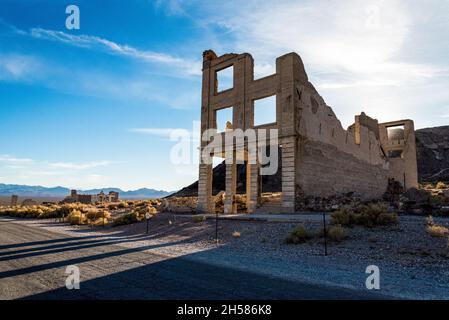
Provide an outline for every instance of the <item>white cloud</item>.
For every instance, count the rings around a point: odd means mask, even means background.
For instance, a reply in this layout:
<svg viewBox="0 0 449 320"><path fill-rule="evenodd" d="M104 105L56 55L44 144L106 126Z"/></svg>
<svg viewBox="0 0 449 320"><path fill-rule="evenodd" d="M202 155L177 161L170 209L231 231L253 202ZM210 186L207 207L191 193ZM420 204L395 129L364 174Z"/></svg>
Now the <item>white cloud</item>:
<svg viewBox="0 0 449 320"><path fill-rule="evenodd" d="M87 188L100 187L107 183L112 182L106 177L100 174L97 170L117 162L107 161L108 160L75 163L69 162L54 162L35 160L23 158L19 158L8 155L0 155L0 174L4 178L0 179L6 183L33 185L41 185L52 186L56 185L71 186L75 186L78 188Z"/></svg>
<svg viewBox="0 0 449 320"><path fill-rule="evenodd" d="M161 9L162 7L167 15L183 16L187 15L187 14L183 7L182 1L178 0L157 0L153 2L156 9Z"/></svg>
<svg viewBox="0 0 449 320"><path fill-rule="evenodd" d="M20 54L0 54L0 80L13 80L28 81L34 78L36 74L40 71L41 65L39 61L33 57L28 55Z"/></svg>
<svg viewBox="0 0 449 320"><path fill-rule="evenodd" d="M20 158L14 157L10 155L4 154L5 155L0 155L0 162L4 162L18 164L31 164L35 161L33 159L25 158Z"/></svg>
<svg viewBox="0 0 449 320"><path fill-rule="evenodd" d="M178 68L182 70L189 75L201 75L201 63L199 62L172 56L164 53L160 53L146 50L141 50L125 44L119 44L110 40L95 36L89 35L76 35L70 34L60 31L37 28L32 28L29 34L35 38L56 41L79 47L102 50L112 54L117 54L130 57L152 63L158 63Z"/></svg>
<svg viewBox="0 0 449 320"><path fill-rule="evenodd" d="M81 170L85 170L100 167L107 166L113 163L107 160L99 161L95 161L83 163L61 162L36 161L32 159L26 158L19 158L9 155L0 155L0 163L3 162L4 164L4 168L15 170L27 170L34 169L29 172L33 172L38 175L52 175L61 173L60 171L58 172L51 169L57 168L62 169Z"/></svg>
<svg viewBox="0 0 449 320"><path fill-rule="evenodd" d="M109 161L98 161L96 162L80 163L64 162L50 163L49 166L54 168L73 169L78 170L82 170L89 169L97 167L106 166L110 165L112 163Z"/></svg>
<svg viewBox="0 0 449 320"><path fill-rule="evenodd" d="M133 128L128 130L131 132L157 136L162 137L169 138L172 133L173 132L178 129L172 128Z"/></svg>
<svg viewBox="0 0 449 320"><path fill-rule="evenodd" d="M274 73L275 58L292 51L300 54L310 79L345 124L351 123L354 115L369 105L370 115L383 120L392 120L396 117L415 119L418 128L433 122L441 125L441 105L449 104L449 93L441 87L449 87L449 65L447 59L449 52L449 43L443 35L449 33L449 27L445 13L449 7L447 1L433 0L428 3L396 0L339 1L317 0L290 1L282 0L274 2L248 1L244 3L233 1L218 4L209 1L198 15L209 28L217 27L217 33L223 34L223 29L227 30L227 42L222 48L228 52L250 52L255 59L255 77Z"/></svg>

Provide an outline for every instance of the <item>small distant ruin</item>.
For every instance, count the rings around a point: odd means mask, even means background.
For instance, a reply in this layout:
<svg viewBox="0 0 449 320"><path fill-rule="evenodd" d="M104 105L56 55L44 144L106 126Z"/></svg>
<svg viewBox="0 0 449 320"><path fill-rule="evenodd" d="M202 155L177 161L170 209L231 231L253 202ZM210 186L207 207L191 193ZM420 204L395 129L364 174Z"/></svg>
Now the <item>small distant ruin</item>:
<svg viewBox="0 0 449 320"><path fill-rule="evenodd" d="M337 194L356 193L365 200L380 199L393 179L405 189L418 188L418 180L414 124L412 120L403 120L381 123L363 113L355 117L355 122L345 131L333 111L326 103L309 81L302 61L297 53L289 53L276 59L276 73L254 81L254 61L249 53L216 55L211 49L203 53L203 66L201 116L201 133L214 128L224 133L231 129L277 129L281 176L281 212L289 213L301 210L306 197L330 197ZM261 193L260 165L248 162L248 152L236 153L234 145L234 158L240 158L246 162L246 205L248 213L255 212L260 205ZM212 193L212 164L200 160L198 190L198 212L214 212L215 203ZM226 164L224 213L236 213L236 164ZM273 100L273 119L261 123L257 118L256 106L264 99ZM230 68L232 72L231 81L233 85L222 90L219 82L220 74ZM218 128L218 114L226 110L232 115L225 124L225 128ZM201 141L201 152L205 151L208 141ZM223 154L212 155L224 158Z"/></svg>
<svg viewBox="0 0 449 320"><path fill-rule="evenodd" d="M38 202L32 199L26 199L22 201L21 205L24 206L33 206L38 204Z"/></svg>
<svg viewBox="0 0 449 320"><path fill-rule="evenodd" d="M73 203L77 202L86 204L105 203L118 202L119 200L119 193L114 191L110 191L107 195L102 191L99 193L95 195L87 194L78 194L77 190L71 190L71 194L65 198L62 202L65 203Z"/></svg>
<svg viewBox="0 0 449 320"><path fill-rule="evenodd" d="M11 198L11 206L17 206L18 204L18 195L12 195Z"/></svg>

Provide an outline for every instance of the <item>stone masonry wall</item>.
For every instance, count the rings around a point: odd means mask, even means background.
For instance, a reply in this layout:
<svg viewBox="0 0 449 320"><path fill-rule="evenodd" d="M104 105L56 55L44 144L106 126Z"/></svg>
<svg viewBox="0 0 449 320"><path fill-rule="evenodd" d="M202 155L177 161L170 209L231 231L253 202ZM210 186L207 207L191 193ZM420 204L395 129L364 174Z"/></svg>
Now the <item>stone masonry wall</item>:
<svg viewBox="0 0 449 320"><path fill-rule="evenodd" d="M365 200L381 198L387 187L388 179L388 170L384 169L382 165L372 165L351 155L340 150L336 147L329 144L307 140L300 143L300 159L297 169L298 181L304 196L312 196L327 197L342 193L355 192L361 196Z"/></svg>
<svg viewBox="0 0 449 320"><path fill-rule="evenodd" d="M345 130L330 107L326 105L323 99L310 83L298 83L297 88L300 110L298 129L299 136L297 170L296 169L297 180L302 196L314 196L327 197L348 192L358 192L365 200L380 198L386 190L389 176L389 164L381 150L381 144L374 131L361 123L359 139L356 139L354 131Z"/></svg>

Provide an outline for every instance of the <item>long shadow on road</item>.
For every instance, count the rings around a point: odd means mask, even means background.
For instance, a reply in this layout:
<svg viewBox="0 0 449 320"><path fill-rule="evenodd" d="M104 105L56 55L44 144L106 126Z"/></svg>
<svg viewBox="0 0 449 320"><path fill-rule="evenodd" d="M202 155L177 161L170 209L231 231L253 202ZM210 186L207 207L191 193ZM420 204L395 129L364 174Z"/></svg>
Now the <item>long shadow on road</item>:
<svg viewBox="0 0 449 320"><path fill-rule="evenodd" d="M118 250L93 255L74 258L61 261L51 262L46 264L36 265L29 267L18 269L11 270L0 272L0 279L10 277L36 272L42 271L50 269L62 267L70 265L103 259L134 253L141 252L147 250L159 248L174 245L181 243L182 242L170 242L172 243L167 243L155 245L142 246L140 247ZM95 246L99 246L103 244L98 244ZM69 249L76 250L72 248Z"/></svg>
<svg viewBox="0 0 449 320"><path fill-rule="evenodd" d="M146 235L139 235L123 238L119 238L115 237L111 238L100 238L92 240L84 241L79 241L75 243L71 242L41 247L24 249L12 251L0 252L0 261L5 261L23 258L32 257L43 255L51 254L90 248L107 245L110 245L137 241L141 239L143 240L146 239Z"/></svg>
<svg viewBox="0 0 449 320"><path fill-rule="evenodd" d="M64 287L27 297L25 299L163 299L173 299L177 300L190 299L387 299L388 297L371 293L292 281L252 272L237 270L233 268L217 266L191 259L197 254L165 260L105 276L82 282L79 290L69 290Z"/></svg>

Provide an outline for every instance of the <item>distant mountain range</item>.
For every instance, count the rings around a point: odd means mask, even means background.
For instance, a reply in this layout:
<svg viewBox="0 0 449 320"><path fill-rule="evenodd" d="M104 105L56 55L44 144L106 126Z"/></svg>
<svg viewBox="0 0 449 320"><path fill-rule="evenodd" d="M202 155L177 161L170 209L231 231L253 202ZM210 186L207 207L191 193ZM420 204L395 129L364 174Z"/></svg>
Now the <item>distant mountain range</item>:
<svg viewBox="0 0 449 320"><path fill-rule="evenodd" d="M26 185L4 184L0 184L0 196L6 196L17 195L20 197L38 198L36 197L48 197L63 198L71 193L69 188L57 186L59 187L28 186ZM173 193L168 191L143 188L135 190L125 191L118 188L101 188L103 189L78 190L79 193L84 194L97 194L101 192L108 193L111 191L119 192L121 199L136 199L159 198L167 196Z"/></svg>

